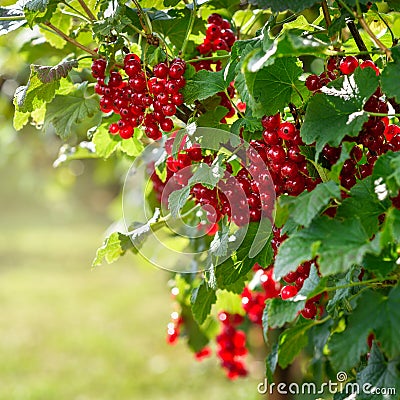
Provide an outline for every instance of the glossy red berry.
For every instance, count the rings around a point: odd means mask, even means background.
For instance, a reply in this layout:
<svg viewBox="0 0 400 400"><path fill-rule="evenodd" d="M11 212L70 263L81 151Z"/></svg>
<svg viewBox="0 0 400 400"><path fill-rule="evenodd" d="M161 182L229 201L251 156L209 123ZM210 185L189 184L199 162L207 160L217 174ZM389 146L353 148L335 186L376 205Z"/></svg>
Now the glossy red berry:
<svg viewBox="0 0 400 400"><path fill-rule="evenodd" d="M285 300L293 297L297 295L298 291L298 290L295 286L287 285L282 288L280 294L282 299Z"/></svg>
<svg viewBox="0 0 400 400"><path fill-rule="evenodd" d="M317 308L315 304L315 303L307 301L305 306L301 313L302 316L307 319L314 319L317 314Z"/></svg>
<svg viewBox="0 0 400 400"><path fill-rule="evenodd" d="M340 67L339 67L341 72L346 75L352 74L358 66L359 64L358 59L353 56L346 56L340 63Z"/></svg>
<svg viewBox="0 0 400 400"><path fill-rule="evenodd" d="M296 129L294 125L292 123L288 122L284 122L282 123L281 123L278 129L278 135L284 140L293 140L296 134Z"/></svg>

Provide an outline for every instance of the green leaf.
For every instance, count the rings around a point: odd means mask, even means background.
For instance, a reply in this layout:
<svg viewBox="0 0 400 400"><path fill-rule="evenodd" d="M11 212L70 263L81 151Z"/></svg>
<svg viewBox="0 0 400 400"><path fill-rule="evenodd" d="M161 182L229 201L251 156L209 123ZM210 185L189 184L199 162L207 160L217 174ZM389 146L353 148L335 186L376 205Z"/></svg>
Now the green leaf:
<svg viewBox="0 0 400 400"><path fill-rule="evenodd" d="M145 240L152 232L152 228L159 220L161 216L160 209L156 208L152 217L145 223L134 222L130 228L128 236L134 249L139 250L141 246Z"/></svg>
<svg viewBox="0 0 400 400"><path fill-rule="evenodd" d="M314 0L257 0L250 0L250 3L258 6L262 8L269 9L269 8L274 12L278 12L283 11L290 10L294 12L299 12L305 10L313 5L318 1Z"/></svg>
<svg viewBox="0 0 400 400"><path fill-rule="evenodd" d="M38 11L42 12L45 11L49 3L49 0L28 0L25 4L25 8L31 11Z"/></svg>
<svg viewBox="0 0 400 400"><path fill-rule="evenodd" d="M381 244L384 248L387 244L400 241L400 210L394 208L390 208L387 213L385 219L382 229L381 234Z"/></svg>
<svg viewBox="0 0 400 400"><path fill-rule="evenodd" d="M95 145L96 153L99 157L105 158L109 158L116 150L119 144L122 140L119 135L111 135L108 131L108 123L99 126L93 135L93 139L92 140Z"/></svg>
<svg viewBox="0 0 400 400"><path fill-rule="evenodd" d="M132 157L136 157L140 155L145 147L143 145L138 138L135 135L129 139L125 139L121 141L119 145L119 149L127 155Z"/></svg>
<svg viewBox="0 0 400 400"><path fill-rule="evenodd" d="M222 229L217 232L214 237L213 240L210 245L210 252L216 257L222 257L226 255L228 251L229 239L229 227L227 224L223 223L222 225Z"/></svg>
<svg viewBox="0 0 400 400"><path fill-rule="evenodd" d="M214 109L208 111L200 116L197 120L197 125L200 127L208 127L220 129L225 130L229 130L229 126L220 122L223 117L228 113L228 109L222 106L218 106ZM219 140L216 137L215 140Z"/></svg>
<svg viewBox="0 0 400 400"><path fill-rule="evenodd" d="M384 69L381 74L381 83L383 92L389 97L394 97L398 103L400 100L400 50L399 46L392 49L394 59L396 60L392 63L389 63Z"/></svg>
<svg viewBox="0 0 400 400"><path fill-rule="evenodd" d="M365 385L371 389L375 387L376 388L384 389L394 388L398 394L400 387L400 381L398 367L400 359L398 358L387 361L384 355L381 351L378 345L374 341L369 357L367 367L358 373L357 374L357 383L362 387ZM394 400L398 397L393 392L391 396L387 394L377 393L372 396L377 400ZM370 399L371 395L361 392L357 398L362 399Z"/></svg>
<svg viewBox="0 0 400 400"><path fill-rule="evenodd" d="M45 126L52 124L55 128L58 135L64 139L70 136L77 126L83 123L88 127L98 126L101 121L102 114L99 108L98 97L96 96L86 97L87 81L78 86L75 90L67 95L57 95L52 102L48 105L45 120Z"/></svg>
<svg viewBox="0 0 400 400"><path fill-rule="evenodd" d="M238 119L233 123L231 128L231 132L237 135L239 135L241 131L241 128L243 128L245 132L249 132L253 133L258 131L262 131L263 129L260 118L256 118L251 115L250 115L248 110L246 110L246 113L244 117Z"/></svg>
<svg viewBox="0 0 400 400"><path fill-rule="evenodd" d="M152 24L154 31L169 39L169 40L177 49L181 48L186 35L187 28L191 17L191 11L186 7L182 9L175 8L170 10L160 18L160 13L158 13L157 17L152 19ZM192 34L197 35L204 27L204 21L195 14Z"/></svg>
<svg viewBox="0 0 400 400"><path fill-rule="evenodd" d="M273 64L263 68L255 73L247 71L245 73L248 90L255 102L258 106L256 110L253 109L253 117L261 117L264 115L274 115L279 111L283 111L289 102L293 102L298 104L302 102L299 97L299 88L304 88L304 83L298 80L302 73L302 69L297 63L297 59L293 57L283 57L275 60Z"/></svg>
<svg viewBox="0 0 400 400"><path fill-rule="evenodd" d="M386 186L387 192L386 196L397 196L398 192L400 188L400 152L394 152L390 151L385 154L379 157L375 164L372 176L373 181L376 186L384 184ZM383 192L382 197L385 196Z"/></svg>
<svg viewBox="0 0 400 400"><path fill-rule="evenodd" d="M253 266L257 263L265 268L272 262L272 249L270 241L271 226L270 222L259 222L261 223L252 222L246 227L241 228L235 235L229 243L228 252L233 252L232 257L236 260L235 262L230 258L225 261L216 268L216 274L219 287L223 288L228 285L232 285L237 281L246 276ZM241 243L238 248L237 245L238 243Z"/></svg>
<svg viewBox="0 0 400 400"><path fill-rule="evenodd" d="M379 217L386 209L384 202L380 201L375 193L372 178L369 177L358 182L350 191L350 197L344 199L337 211L337 218L351 219L352 218L358 218L363 226L369 237L378 231Z"/></svg>
<svg viewBox="0 0 400 400"><path fill-rule="evenodd" d="M213 164L209 165L205 163L200 163L190 179L189 180L189 184L192 185L199 183L211 189L213 189L221 179L223 177L225 170L225 165L223 165L224 157L217 157L217 163L213 162Z"/></svg>
<svg viewBox="0 0 400 400"><path fill-rule="evenodd" d="M183 188L172 192L169 196L168 201L168 208L170 211L172 216L175 217L179 216L180 211L183 206L184 206L190 195L190 186L187 186Z"/></svg>
<svg viewBox="0 0 400 400"><path fill-rule="evenodd" d="M278 328L283 326L288 322L292 322L297 316L299 312L303 309L305 304L305 300L300 300L296 301L290 300L283 300L280 298L274 298L266 300L266 305L264 311L263 320L267 321L268 325L268 328Z"/></svg>
<svg viewBox="0 0 400 400"><path fill-rule="evenodd" d="M344 332L334 334L329 342L330 356L334 367L338 370L348 370L358 363L360 356L367 352L367 338L370 332L375 332L376 340L380 342L383 349L389 357L398 357L400 354L400 349L398 345L398 333L400 329L400 286L397 286L390 291L388 296L376 291L369 290L362 293L359 298L357 307L349 317L347 325Z"/></svg>
<svg viewBox="0 0 400 400"><path fill-rule="evenodd" d="M187 342L189 347L195 352L197 352L201 350L208 344L209 340L205 332L201 329L196 321L193 317L192 311L190 307L182 303L182 314L181 312L182 317L185 322L184 326L185 330L185 334L186 334L188 338Z"/></svg>
<svg viewBox="0 0 400 400"><path fill-rule="evenodd" d="M238 277L233 260L229 258L221 264L216 267L216 271L215 273L217 281L217 288L224 289L230 292L238 294L242 293L247 279L245 275Z"/></svg>
<svg viewBox="0 0 400 400"><path fill-rule="evenodd" d="M378 277L383 277L381 278L389 277L387 276L399 266L396 264L397 258L397 254L395 259L389 255L387 256L384 252L379 255L368 254L364 257L363 264L364 269L372 273Z"/></svg>
<svg viewBox="0 0 400 400"><path fill-rule="evenodd" d="M299 295L304 296L307 298L310 298L321 292L325 289L327 282L327 277L322 278L320 277L317 269L313 263L311 268L310 273L307 279L305 279L304 283L300 291L299 290Z"/></svg>
<svg viewBox="0 0 400 400"><path fill-rule="evenodd" d="M40 80L36 69L34 65L31 65L31 70L29 79L27 85L18 87L16 90L14 100L14 104L17 110L24 113L28 112L30 113L39 108L45 103L49 103L55 97L55 93L59 86L59 81L55 81L48 83L44 83Z"/></svg>
<svg viewBox="0 0 400 400"><path fill-rule="evenodd" d="M24 3L24 12L26 19L28 23L31 28L36 24L43 22L49 21L56 10L59 2L56 0L29 0Z"/></svg>
<svg viewBox="0 0 400 400"><path fill-rule="evenodd" d="M73 21L72 16L67 15L63 13L58 8L51 16L50 22L64 33L67 35L69 35L73 26ZM42 29L41 27L40 31L50 45L58 49L62 49L66 46L67 42L53 31L48 29Z"/></svg>
<svg viewBox="0 0 400 400"><path fill-rule="evenodd" d="M270 383L274 381L274 375L278 361L278 343L275 343L272 348L266 359L266 377L268 382Z"/></svg>
<svg viewBox="0 0 400 400"><path fill-rule="evenodd" d="M276 51L273 55L273 57L291 56L302 56L307 55L322 56L325 52L329 45L329 44L322 41L316 38L310 34L308 35L303 33L304 27L302 30L298 29L293 29L286 31L279 37Z"/></svg>
<svg viewBox="0 0 400 400"><path fill-rule="evenodd" d="M400 11L400 1L398 0L387 0L387 2L390 8L392 8L397 11Z"/></svg>
<svg viewBox="0 0 400 400"><path fill-rule="evenodd" d="M199 287L195 288L192 293L191 300L193 316L199 325L202 325L210 313L212 305L216 303L217 297L214 289L209 288L205 281L203 280Z"/></svg>
<svg viewBox="0 0 400 400"><path fill-rule="evenodd" d="M362 224L359 219L351 219L343 221L322 216L312 222L310 226L294 234L282 243L279 249L275 264L274 273L277 279L279 279L288 273L296 270L298 266L305 261L313 259L317 255L319 256L318 260L322 276L331 275L342 272L346 272L353 264L361 264L365 253L377 253L376 243L369 242L369 237Z"/></svg>
<svg viewBox="0 0 400 400"><path fill-rule="evenodd" d="M181 0L165 0L163 1L164 7L173 7L177 5Z"/></svg>
<svg viewBox="0 0 400 400"><path fill-rule="evenodd" d="M327 206L332 199L340 199L340 189L337 183L330 181L325 183L320 183L312 192L304 192L297 197L287 196L280 196L280 202L281 206L288 206L290 217L298 224L308 227L312 221L320 212L323 208Z"/></svg>
<svg viewBox="0 0 400 400"><path fill-rule="evenodd" d="M333 324L332 318L324 323L316 325L314 325L310 331L309 336L311 340L312 346L313 344L314 359L319 360L317 359L325 358L324 349L329 338L331 333L331 327Z"/></svg>
<svg viewBox="0 0 400 400"><path fill-rule="evenodd" d="M102 13L101 18L94 22L93 27L93 33L98 36L102 37L109 36L114 32L120 33L123 32L127 25L131 23L131 19L129 18L130 12L137 18L137 14L130 8L116 2L110 2L106 12Z"/></svg>
<svg viewBox="0 0 400 400"><path fill-rule="evenodd" d="M308 336L309 330L315 325L314 321L307 321L285 330L280 336L279 341L278 358L278 362L281 368L285 368L292 363L294 359L299 353L308 343Z"/></svg>
<svg viewBox="0 0 400 400"><path fill-rule="evenodd" d="M0 7L0 18L8 18L4 21L0 21L0 36L4 35L21 27L26 23L26 19L21 19L24 15L23 11L19 3L10 6L4 7ZM11 19L15 17L15 20Z"/></svg>
<svg viewBox="0 0 400 400"><path fill-rule="evenodd" d="M193 104L197 100L203 100L214 95L219 92L222 92L229 86L230 82L225 81L223 75L223 71L216 72L204 70L200 70L189 80L186 83L185 87L182 92L184 96L186 104Z"/></svg>
<svg viewBox="0 0 400 400"><path fill-rule="evenodd" d="M100 265L105 261L110 264L116 261L120 256L124 255L129 248L132 247L132 243L127 236L118 232L113 232L110 236L106 238L103 244L97 251L96 256L92 264L93 267Z"/></svg>
<svg viewBox="0 0 400 400"><path fill-rule="evenodd" d="M78 67L78 60L64 60L55 66L45 66L37 65L33 64L32 66L33 70L37 75L40 81L45 84L48 84L61 79L67 77L70 71L74 68Z"/></svg>
<svg viewBox="0 0 400 400"><path fill-rule="evenodd" d="M312 97L308 105L301 130L301 136L306 143L309 144L316 142L316 160L325 145L328 144L334 147L338 147L344 137L348 135L353 137L358 135L364 123L368 118L367 113L363 111L364 104L377 88L379 79L371 68L362 69L358 68L353 75L342 77L331 83L326 87L322 88L323 94L317 94Z"/></svg>
<svg viewBox="0 0 400 400"><path fill-rule="evenodd" d="M238 294L233 293L226 290L218 290L217 294L216 309L218 311L224 311L231 314L235 314L244 315L245 313L242 305L241 298Z"/></svg>

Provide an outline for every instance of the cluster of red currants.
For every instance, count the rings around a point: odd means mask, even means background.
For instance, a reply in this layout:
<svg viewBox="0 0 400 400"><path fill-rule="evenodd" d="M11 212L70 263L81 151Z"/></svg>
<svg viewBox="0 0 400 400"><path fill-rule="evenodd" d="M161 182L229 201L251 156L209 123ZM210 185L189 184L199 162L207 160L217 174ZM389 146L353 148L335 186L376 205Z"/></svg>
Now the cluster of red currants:
<svg viewBox="0 0 400 400"><path fill-rule="evenodd" d="M222 326L220 334L215 338L218 346L217 350L217 354L221 361L222 368L226 370L227 377L232 380L237 378L246 376L248 372L243 362L243 357L247 354L246 341L246 333L243 331L236 328L244 321L243 317L237 314L230 314L222 311L218 316Z"/></svg>
<svg viewBox="0 0 400 400"><path fill-rule="evenodd" d="M208 23L206 32L206 36L203 42L197 48L200 54L207 56L208 55L219 50L231 51L231 49L237 38L231 28L231 25L229 21L225 19L223 19L221 15L214 13L209 16L207 21Z"/></svg>
<svg viewBox="0 0 400 400"><path fill-rule="evenodd" d="M311 178L309 172L306 159L301 153L299 146L304 144L300 136L299 131L292 122L282 122L279 112L277 115L263 117L262 124L264 128L263 135L263 141L252 140L250 143L257 151L268 167L269 171L274 182L276 195L286 193L294 196L298 195L306 189L311 191L321 180Z"/></svg>
<svg viewBox="0 0 400 400"><path fill-rule="evenodd" d="M355 185L358 179L362 179L372 174L373 167L378 156L385 153L389 150L400 151L400 127L394 124L389 124L389 119L386 117L370 116L368 120L363 126L362 130L357 137L352 137L346 136L344 140L357 143L350 155L349 159L345 161L340 176L342 186L349 189ZM307 88L315 93L321 92L321 88L337 78L341 75L350 75L358 68L372 68L378 76L380 73L379 68L370 60L366 60L361 63L354 56L348 56L343 58L333 57L329 59L326 67L326 71L319 75L311 75L307 78L306 83ZM373 113L387 114L389 111L389 106L388 102L384 97L379 87L367 101L364 107L365 111ZM328 145L323 150L323 155L330 165L335 164L339 159L341 152L341 146L334 148ZM366 157L366 162L364 162L364 152Z"/></svg>
<svg viewBox="0 0 400 400"><path fill-rule="evenodd" d="M171 321L167 326L167 343L172 345L176 343L180 334L180 329L183 323L183 319L179 314L179 313L175 311L171 313Z"/></svg>
<svg viewBox="0 0 400 400"><path fill-rule="evenodd" d="M229 21L223 18L218 14L214 13L209 16L206 36L202 44L197 47L197 49L201 55L208 56L213 52L220 50L230 51L236 39L235 35L231 29L231 25ZM232 118L235 114L235 110L230 99L234 98L235 90L232 82L227 91L229 93L221 92L216 94L221 98L220 105L228 109L226 115L221 119L220 123L226 123L226 118ZM195 67L196 71L202 70L217 71L221 70L222 64L220 60L204 60L199 57L199 61L195 61L191 64Z"/></svg>
<svg viewBox="0 0 400 400"><path fill-rule="evenodd" d="M100 105L101 110L105 113L113 112L120 115L120 120L109 125L109 132L114 135L119 134L124 140L132 137L134 133L134 128L143 125L147 136L154 140L160 139L162 135L161 131L168 132L173 129L174 124L171 118L177 111L176 107L182 104L184 100L180 91L185 85L184 73L186 68L186 62L180 59L175 59L171 62L161 62L153 67L153 76L142 69L140 58L131 52L125 56L123 68L125 77L115 68L111 71L107 82L105 77L106 65L105 60L101 59L94 60L92 66L92 75L98 80L94 90L101 96Z"/></svg>
<svg viewBox="0 0 400 400"><path fill-rule="evenodd" d="M254 276L251 282L246 286L241 295L242 306L245 311L247 316L251 322L258 325L262 325L262 318L265 306L265 300L278 297L280 293L281 285L273 280L273 267L269 267L268 269L263 269L256 263L253 269L255 272Z"/></svg>
<svg viewBox="0 0 400 400"><path fill-rule="evenodd" d="M264 162L257 152L253 148L253 162L248 169L242 167L234 177L231 164L226 162L224 175L215 188L211 189L200 183L195 184L191 189L191 193L196 203L201 205L205 212L209 221L216 230L219 230L217 224L225 215L239 227L243 226L250 222L257 222L263 217L271 217L275 198L273 185ZM173 133L165 145L168 156L166 161L167 173L166 182L162 182L154 171L150 176L159 201L167 202L170 193L188 185L189 180L193 174L192 166L201 163L212 165L215 156L202 151L198 143L184 149L185 137L183 140L179 151L175 158L172 154L172 145L174 138ZM215 230L210 230L209 234L216 234Z"/></svg>
<svg viewBox="0 0 400 400"><path fill-rule="evenodd" d="M297 295L298 291L302 288L304 282L309 276L312 261L308 261L298 266L297 270L287 274L283 279L288 285L285 285L281 290L280 295L283 300L289 299ZM323 306L318 304L322 297L322 294L320 294L306 301L304 309L300 312L303 317L307 319L314 319L318 313L320 317L323 314L324 310Z"/></svg>

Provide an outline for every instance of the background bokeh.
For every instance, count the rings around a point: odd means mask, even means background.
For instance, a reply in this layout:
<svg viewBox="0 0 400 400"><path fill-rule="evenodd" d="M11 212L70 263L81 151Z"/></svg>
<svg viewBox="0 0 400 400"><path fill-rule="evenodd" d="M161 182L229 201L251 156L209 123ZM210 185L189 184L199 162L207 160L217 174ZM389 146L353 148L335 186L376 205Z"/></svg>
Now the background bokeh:
<svg viewBox="0 0 400 400"><path fill-rule="evenodd" d="M129 254L114 265L91 269L91 262L110 224L121 216L121 204L118 192L129 164L98 160L74 161L53 169L61 143L54 135L28 127L18 134L12 128L12 98L15 88L28 80L29 62L48 64L57 59L57 54L49 53L44 43L28 60L24 33L0 38L0 300L0 400L64 400L193 399L259 399L257 384L262 380L262 361L252 361L251 368L258 371L248 378L233 382L227 380L214 357L199 364L182 341L172 348L166 344L166 326L174 309L167 285L170 275Z"/></svg>

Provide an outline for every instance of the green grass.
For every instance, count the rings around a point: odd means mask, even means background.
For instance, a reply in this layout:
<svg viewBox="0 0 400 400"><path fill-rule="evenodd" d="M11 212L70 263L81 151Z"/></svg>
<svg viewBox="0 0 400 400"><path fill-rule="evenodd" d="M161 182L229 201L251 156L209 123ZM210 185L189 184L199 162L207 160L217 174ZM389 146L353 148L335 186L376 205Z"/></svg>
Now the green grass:
<svg viewBox="0 0 400 400"><path fill-rule="evenodd" d="M166 285L169 275L137 258L127 256L116 264L91 270L90 263L96 248L101 241L106 220L77 202L69 203L61 198L52 202L41 192L34 194L15 184L19 178L13 169L2 166L0 179L6 183L1 190L0 275L0 400L63 400L198 399L258 399L257 384L260 380L259 376L233 382L228 382L214 357L202 363L196 362L182 341L173 347L167 345L165 339L166 325L173 307ZM42 179L34 174L32 179Z"/></svg>

